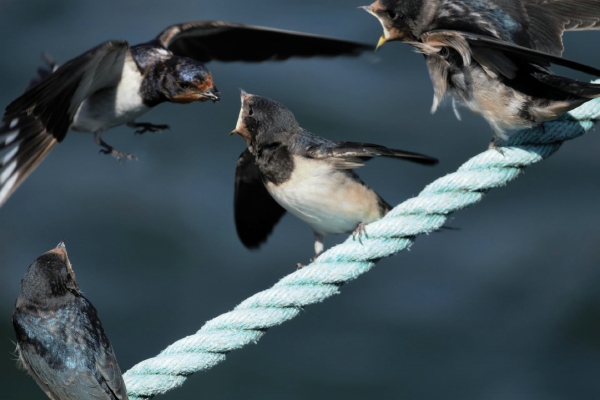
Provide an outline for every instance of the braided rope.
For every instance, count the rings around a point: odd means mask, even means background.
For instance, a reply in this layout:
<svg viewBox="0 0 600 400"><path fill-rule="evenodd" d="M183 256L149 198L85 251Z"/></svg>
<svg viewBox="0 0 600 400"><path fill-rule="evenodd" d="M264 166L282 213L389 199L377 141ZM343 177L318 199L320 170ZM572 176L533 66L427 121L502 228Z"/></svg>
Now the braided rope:
<svg viewBox="0 0 600 400"><path fill-rule="evenodd" d="M259 340L267 329L294 318L304 306L322 301L338 293L341 284L355 279L372 268L379 259L392 255L410 246L418 235L435 231L444 225L450 213L470 206L480 201L489 189L501 186L516 178L524 168L548 157L558 150L563 142L580 136L590 129L600 117L600 98L587 103L556 120L513 135L501 150L488 150L467 161L457 171L431 183L417 196L397 206L382 219L366 226L367 236L361 242L350 237L343 243L324 252L312 264L285 277L269 289L258 293L245 300L233 310L209 321L195 334L179 340L154 357L139 363L124 374L130 400L147 399L181 386L189 375L212 367L225 359L227 353Z"/></svg>

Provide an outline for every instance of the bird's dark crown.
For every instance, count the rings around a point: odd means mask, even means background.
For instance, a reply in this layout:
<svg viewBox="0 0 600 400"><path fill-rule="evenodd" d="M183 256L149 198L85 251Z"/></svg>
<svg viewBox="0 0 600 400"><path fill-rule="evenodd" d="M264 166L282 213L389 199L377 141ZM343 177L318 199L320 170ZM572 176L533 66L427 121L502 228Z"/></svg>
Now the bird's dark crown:
<svg viewBox="0 0 600 400"><path fill-rule="evenodd" d="M370 8L369 12L373 13L380 21L389 35L388 41L398 40L407 41L417 41L426 23L425 19L429 19L433 16L432 12L437 1L430 1L429 7L426 0L405 0L401 1L395 0L377 0L369 6Z"/></svg>
<svg viewBox="0 0 600 400"><path fill-rule="evenodd" d="M219 91L214 87L212 75L203 63L194 60L186 57L173 56L165 60L158 61L151 69L148 78L143 81L142 90L146 94L144 97L150 100L146 102L152 106L164 101L168 101L176 103L189 103L195 101L206 101L211 100L215 102L219 100Z"/></svg>
<svg viewBox="0 0 600 400"><path fill-rule="evenodd" d="M63 296L69 292L74 291L79 291L71 265L64 250L56 248L38 257L28 269L21 283L21 292L18 300L25 300L32 303L42 304L47 300Z"/></svg>
<svg viewBox="0 0 600 400"><path fill-rule="evenodd" d="M254 148L265 146L275 143L287 144L294 133L301 129L298 124L292 112L281 104L273 100L263 97L246 93L242 91L242 102L239 122L234 133L240 134L246 141L248 145Z"/></svg>

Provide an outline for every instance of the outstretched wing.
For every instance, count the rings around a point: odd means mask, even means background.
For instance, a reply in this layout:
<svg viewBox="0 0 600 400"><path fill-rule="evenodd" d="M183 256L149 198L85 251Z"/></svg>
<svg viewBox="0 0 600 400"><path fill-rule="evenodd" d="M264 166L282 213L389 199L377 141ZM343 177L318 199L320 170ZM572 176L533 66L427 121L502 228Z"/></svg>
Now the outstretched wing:
<svg viewBox="0 0 600 400"><path fill-rule="evenodd" d="M285 213L285 209L278 204L271 196L265 187L259 170L252 154L246 149L239 157L236 169L234 203L234 214L237 233L242 243L249 248L257 248L266 241L277 223Z"/></svg>
<svg viewBox="0 0 600 400"><path fill-rule="evenodd" d="M81 103L90 95L103 88L116 86L120 80L125 62L133 62L127 41L108 41L71 60L60 67L7 106L5 116L13 118L20 118L23 114L30 115L41 121L46 131L54 137L59 142L63 140Z"/></svg>
<svg viewBox="0 0 600 400"><path fill-rule="evenodd" d="M39 164L57 143L56 139L46 131L41 121L24 113L15 118L3 117L0 127L0 171L0 208L10 196L24 180ZM36 85L59 67L50 58L47 58L48 67L38 69L38 77L32 80L28 89Z"/></svg>
<svg viewBox="0 0 600 400"><path fill-rule="evenodd" d="M346 55L357 55L366 50L372 50L372 46L333 38L291 31L219 21L201 21L174 25L166 29L158 35L157 41L177 55L189 57L202 62L207 62L212 60L223 61L241 61L256 62L268 60L285 60L291 57L335 56Z"/></svg>
<svg viewBox="0 0 600 400"><path fill-rule="evenodd" d="M600 0L517 0L522 1L529 18L529 25L528 32L532 42L532 48L544 52L557 56L561 55L563 51L562 35L565 30L579 30L600 29Z"/></svg>

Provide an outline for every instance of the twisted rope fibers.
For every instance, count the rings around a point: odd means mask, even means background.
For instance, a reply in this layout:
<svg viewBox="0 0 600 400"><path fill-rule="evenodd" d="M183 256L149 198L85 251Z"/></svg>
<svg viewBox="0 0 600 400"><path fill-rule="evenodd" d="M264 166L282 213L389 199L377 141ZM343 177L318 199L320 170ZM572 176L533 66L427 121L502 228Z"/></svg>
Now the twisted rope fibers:
<svg viewBox="0 0 600 400"><path fill-rule="evenodd" d="M271 288L256 294L242 302L233 310L206 322L198 332L175 342L155 357L139 363L123 374L130 400L148 399L181 386L190 374L208 369L225 360L227 353L259 340L267 329L294 318L304 306L322 301L338 293L341 285L354 279L370 270L379 259L392 255L409 247L418 235L430 233L443 226L450 213L470 206L480 201L489 189L501 186L516 178L525 167L541 161L556 152L564 141L579 137L592 128L595 122L600 119L600 98L586 103L555 121L549 122L542 126L518 132L505 143L500 151L492 149L485 151L466 162L454 173L445 176L428 185L419 195L397 206L381 219L366 226L367 237L363 237L361 243L350 236L345 242L324 252L313 263L283 278Z"/></svg>

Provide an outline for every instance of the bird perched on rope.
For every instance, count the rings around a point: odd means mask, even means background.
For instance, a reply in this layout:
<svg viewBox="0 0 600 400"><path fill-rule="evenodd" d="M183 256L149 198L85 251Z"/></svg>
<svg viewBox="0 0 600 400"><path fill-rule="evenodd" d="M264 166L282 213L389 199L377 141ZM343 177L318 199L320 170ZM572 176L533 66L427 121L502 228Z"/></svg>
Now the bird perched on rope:
<svg viewBox="0 0 600 400"><path fill-rule="evenodd" d="M436 164L439 160L421 154L388 148L380 145L365 143L332 141L312 134L300 127L291 111L275 101L242 91L240 114L233 134L239 134L245 141L248 147L239 157L236 170L234 207L236 228L240 239L247 248L257 248L266 240L275 225L287 210L310 226L315 234L315 259L323 250L323 239L324 235L354 232L359 239L365 233L364 225L382 218L392 207L375 192L359 179L352 169L362 166L363 162L377 156L398 158L426 165Z"/></svg>
<svg viewBox="0 0 600 400"><path fill-rule="evenodd" d="M29 268L21 282L21 290L16 302L13 314L13 324L15 331L20 362L50 399L57 400L69 399L76 400L100 399L105 400L123 400L128 398L123 378L111 345L104 331L94 306L83 296L78 285L63 241L57 247L37 258Z"/></svg>
<svg viewBox="0 0 600 400"><path fill-rule="evenodd" d="M174 25L161 32L154 40L133 47L123 40L114 40L103 43L60 66L30 87L7 107L0 131L0 151L6 153L0 160L0 206L43 159L55 145L63 140L69 130L94 133L95 142L103 148L102 152L120 158L134 158L111 147L102 138L102 133L112 127L124 124L138 129L136 133L166 129L168 125L155 125L148 123L136 123L134 120L162 102L184 103L211 101L219 101L219 93L214 85L211 74L204 64L210 60L256 62L270 60L283 60L293 57L356 55L369 48L365 45L342 40L296 32L217 21L204 21Z"/></svg>
<svg viewBox="0 0 600 400"><path fill-rule="evenodd" d="M433 113L448 92L452 97L454 109L457 114L456 102L483 116L494 130L494 140L507 138L512 130L532 127L554 119L589 100L600 96L600 85L582 82L553 74L549 69L551 63L600 77L600 70L561 57L563 50L562 33L566 30L600 29L600 0L378 0L369 6L362 7L377 18L383 26L383 33L377 47L391 41L402 41L413 46L424 55L434 89Z"/></svg>

